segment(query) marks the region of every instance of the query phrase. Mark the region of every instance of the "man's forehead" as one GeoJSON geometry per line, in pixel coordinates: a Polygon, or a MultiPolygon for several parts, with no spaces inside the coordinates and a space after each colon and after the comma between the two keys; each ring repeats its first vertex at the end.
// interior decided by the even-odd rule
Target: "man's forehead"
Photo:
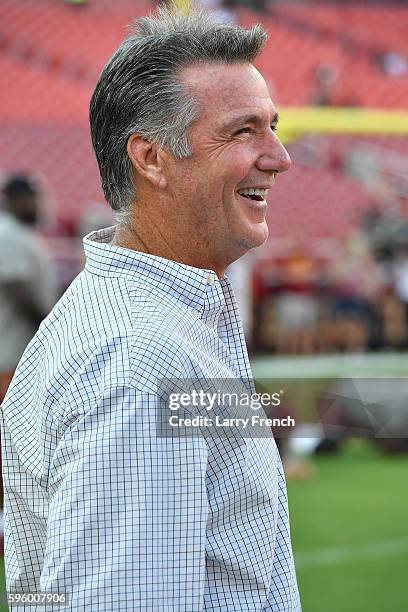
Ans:
{"type": "Polygon", "coordinates": [[[268,91],[265,81],[262,75],[252,64],[247,63],[202,62],[184,68],[181,73],[182,80],[190,87],[198,92],[204,93],[213,89],[217,88],[221,91],[227,91],[235,86],[241,86],[262,89],[268,91]]]}
{"type": "Polygon", "coordinates": [[[267,85],[262,76],[252,64],[226,64],[208,63],[186,68],[183,72],[182,79],[189,90],[196,100],[200,108],[200,115],[211,115],[220,126],[231,121],[239,120],[239,118],[251,115],[257,116],[265,121],[273,121],[276,114],[276,109],[270,97],[267,85]]]}

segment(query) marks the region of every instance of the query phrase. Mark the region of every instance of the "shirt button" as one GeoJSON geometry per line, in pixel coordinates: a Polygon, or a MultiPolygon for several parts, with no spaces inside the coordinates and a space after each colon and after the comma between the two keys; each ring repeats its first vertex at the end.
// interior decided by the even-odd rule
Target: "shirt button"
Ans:
{"type": "Polygon", "coordinates": [[[210,272],[207,277],[207,284],[209,285],[213,285],[215,283],[216,277],[215,273],[214,272],[210,272]]]}

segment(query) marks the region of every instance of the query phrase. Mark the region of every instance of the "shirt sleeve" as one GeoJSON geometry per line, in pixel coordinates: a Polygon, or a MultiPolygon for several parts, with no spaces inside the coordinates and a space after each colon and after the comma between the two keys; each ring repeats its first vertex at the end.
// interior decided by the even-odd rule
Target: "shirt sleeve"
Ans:
{"type": "Polygon", "coordinates": [[[272,573],[272,583],[265,607],[263,612],[301,612],[301,606],[297,584],[291,544],[289,523],[288,506],[285,478],[281,460],[279,460],[278,471],[278,516],[274,559],[272,573]]]}
{"type": "Polygon", "coordinates": [[[205,481],[207,458],[205,441],[198,437],[159,437],[156,433],[157,411],[166,409],[165,404],[153,394],[140,392],[131,388],[120,388],[107,391],[102,399],[84,411],[82,415],[69,413],[72,423],[66,427],[55,452],[51,469],[47,548],[41,580],[41,589],[55,593],[67,592],[71,603],[66,607],[60,606],[58,610],[139,611],[147,612],[172,611],[198,612],[202,610],[205,578],[205,539],[208,505],[205,481]]]}

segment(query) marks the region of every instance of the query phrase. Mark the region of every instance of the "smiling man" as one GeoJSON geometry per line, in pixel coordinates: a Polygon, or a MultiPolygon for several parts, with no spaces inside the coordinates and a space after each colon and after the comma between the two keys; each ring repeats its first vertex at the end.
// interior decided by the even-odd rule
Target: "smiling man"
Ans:
{"type": "Polygon", "coordinates": [[[137,133],[131,134],[126,148],[135,172],[135,186],[139,194],[138,205],[134,207],[125,224],[118,226],[115,235],[115,244],[158,255],[196,267],[213,269],[221,279],[227,266],[253,247],[260,246],[269,235],[265,218],[267,205],[266,198],[268,191],[273,185],[277,174],[290,168],[290,158],[275,133],[278,115],[272,102],[264,79],[252,64],[244,61],[225,63],[217,59],[185,67],[180,76],[180,81],[187,95],[194,101],[198,116],[191,124],[188,131],[190,154],[180,159],[169,150],[137,133]]]}
{"type": "Polygon", "coordinates": [[[249,30],[217,23],[201,10],[185,16],[162,9],[157,15],[141,19],[104,68],[92,98],[90,117],[93,143],[107,201],[116,213],[116,225],[85,237],[86,266],[45,321],[24,354],[3,406],[2,438],[4,463],[7,588],[12,592],[66,594],[56,610],[168,612],[231,611],[299,612],[300,606],[290,540],[286,490],[281,461],[273,438],[244,436],[161,436],[157,426],[169,409],[159,386],[164,379],[233,380],[252,391],[251,371],[233,291],[224,273],[226,266],[267,239],[266,197],[278,174],[290,168],[290,158],[275,133],[277,114],[263,79],[253,64],[267,37],[259,25],[249,30]]]}

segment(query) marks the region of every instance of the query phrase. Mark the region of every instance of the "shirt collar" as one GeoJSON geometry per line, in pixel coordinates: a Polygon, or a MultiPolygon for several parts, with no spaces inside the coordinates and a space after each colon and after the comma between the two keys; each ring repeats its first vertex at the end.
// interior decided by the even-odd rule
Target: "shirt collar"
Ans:
{"type": "Polygon", "coordinates": [[[86,262],[85,268],[91,273],[101,276],[121,276],[129,278],[141,278],[153,290],[161,290],[176,297],[185,304],[201,311],[205,319],[210,318],[220,313],[225,304],[224,290],[228,279],[219,279],[214,271],[190,266],[160,257],[121,247],[110,244],[115,230],[115,226],[92,232],[83,239],[86,262]]]}

